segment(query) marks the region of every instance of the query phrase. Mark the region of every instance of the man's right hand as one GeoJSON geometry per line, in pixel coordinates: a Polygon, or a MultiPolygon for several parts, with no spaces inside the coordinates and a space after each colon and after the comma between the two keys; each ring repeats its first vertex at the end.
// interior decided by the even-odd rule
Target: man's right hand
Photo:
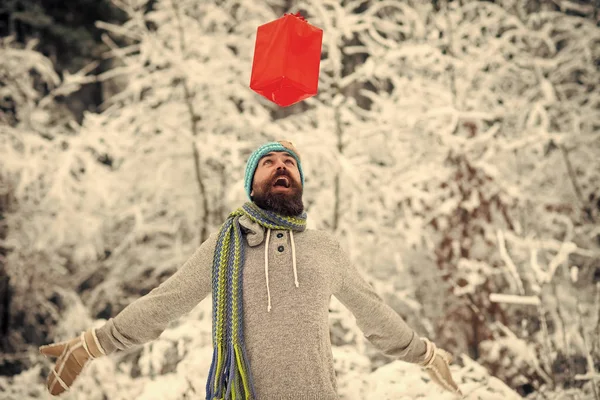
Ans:
{"type": "Polygon", "coordinates": [[[89,329],[78,337],[67,341],[46,345],[39,347],[40,353],[48,357],[59,357],[55,365],[48,377],[47,382],[47,386],[48,390],[53,396],[57,396],[69,389],[88,361],[101,356],[105,354],[96,337],[94,329],[89,329]]]}

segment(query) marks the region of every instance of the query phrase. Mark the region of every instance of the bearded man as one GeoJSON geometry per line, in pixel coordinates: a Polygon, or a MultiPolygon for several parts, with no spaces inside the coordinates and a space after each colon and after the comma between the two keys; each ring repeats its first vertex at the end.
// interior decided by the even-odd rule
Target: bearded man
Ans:
{"type": "Polygon", "coordinates": [[[136,300],[98,329],[89,329],[72,340],[40,347],[41,354],[59,357],[47,380],[48,391],[55,396],[68,390],[85,365],[92,359],[148,342],[159,337],[169,323],[187,313],[212,292],[214,354],[206,388],[206,399],[278,400],[283,399],[339,399],[331,349],[328,314],[332,294],[353,313],[359,327],[370,342],[386,355],[423,366],[435,382],[447,390],[461,394],[449,371],[450,355],[425,338],[420,338],[397,313],[393,311],[361,276],[335,237],[325,231],[308,229],[302,200],[304,179],[300,155],[291,142],[279,141],[265,144],[254,151],[247,162],[245,174],[245,190],[250,201],[229,215],[218,231],[213,233],[178,271],[146,295],[136,300]]]}

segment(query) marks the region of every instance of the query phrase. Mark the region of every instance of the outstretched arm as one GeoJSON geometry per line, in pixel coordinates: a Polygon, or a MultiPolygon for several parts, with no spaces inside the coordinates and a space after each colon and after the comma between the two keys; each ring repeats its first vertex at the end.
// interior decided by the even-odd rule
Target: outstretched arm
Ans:
{"type": "Polygon", "coordinates": [[[421,339],[411,327],[390,307],[386,304],[369,283],[365,280],[338,243],[337,249],[338,253],[337,257],[341,278],[334,294],[338,300],[353,313],[359,327],[369,341],[384,354],[404,361],[418,364],[425,368],[431,379],[445,389],[455,393],[462,394],[452,377],[448,366],[452,359],[451,355],[445,351],[436,347],[433,343],[426,339],[421,339]]]}
{"type": "Polygon", "coordinates": [[[39,347],[40,353],[48,357],[58,358],[47,380],[47,388],[52,395],[57,396],[70,388],[88,361],[113,352],[118,349],[124,350],[134,345],[144,343],[157,338],[166,328],[169,322],[178,318],[189,311],[211,292],[211,271],[217,235],[216,232],[204,242],[179,270],[163,283],[144,296],[133,302],[114,318],[109,319],[104,326],[98,329],[91,328],[76,338],[66,341],[39,347]]]}
{"type": "Polygon", "coordinates": [[[358,269],[351,261],[338,242],[337,251],[338,268],[341,274],[340,283],[334,292],[335,297],[355,316],[357,324],[368,340],[379,350],[387,355],[407,362],[418,363],[424,361],[426,350],[426,345],[400,315],[387,305],[368,282],[362,277],[358,269]]]}
{"type": "Polygon", "coordinates": [[[116,350],[124,350],[134,345],[146,343],[159,337],[170,322],[177,319],[190,311],[211,292],[211,273],[217,233],[213,233],[195,252],[178,271],[157,287],[144,296],[131,303],[116,316],[108,320],[105,325],[95,331],[99,342],[106,354],[110,354],[116,350]]]}

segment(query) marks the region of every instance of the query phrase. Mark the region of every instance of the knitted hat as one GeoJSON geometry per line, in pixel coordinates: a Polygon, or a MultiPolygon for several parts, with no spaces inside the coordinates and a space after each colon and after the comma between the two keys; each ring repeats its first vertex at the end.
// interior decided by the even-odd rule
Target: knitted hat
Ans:
{"type": "Polygon", "coordinates": [[[271,152],[286,152],[292,156],[296,161],[300,175],[302,187],[304,184],[304,177],[301,165],[299,154],[295,148],[293,142],[283,141],[270,142],[263,145],[254,151],[249,158],[246,166],[245,177],[245,190],[248,197],[251,200],[250,194],[252,190],[252,182],[259,160],[267,154],[271,152]]]}

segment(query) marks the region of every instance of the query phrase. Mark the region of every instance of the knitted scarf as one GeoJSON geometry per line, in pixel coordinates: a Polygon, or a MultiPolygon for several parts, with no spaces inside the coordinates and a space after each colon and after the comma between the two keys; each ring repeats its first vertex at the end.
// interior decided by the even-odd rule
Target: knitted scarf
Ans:
{"type": "Polygon", "coordinates": [[[239,218],[244,215],[267,229],[304,231],[306,227],[306,212],[296,217],[288,217],[262,209],[252,202],[247,202],[243,206],[231,213],[221,227],[217,239],[213,262],[212,277],[212,286],[213,308],[212,327],[214,352],[206,388],[207,400],[256,400],[250,366],[246,352],[243,334],[242,281],[244,257],[244,248],[241,228],[239,224],[239,218]]]}

